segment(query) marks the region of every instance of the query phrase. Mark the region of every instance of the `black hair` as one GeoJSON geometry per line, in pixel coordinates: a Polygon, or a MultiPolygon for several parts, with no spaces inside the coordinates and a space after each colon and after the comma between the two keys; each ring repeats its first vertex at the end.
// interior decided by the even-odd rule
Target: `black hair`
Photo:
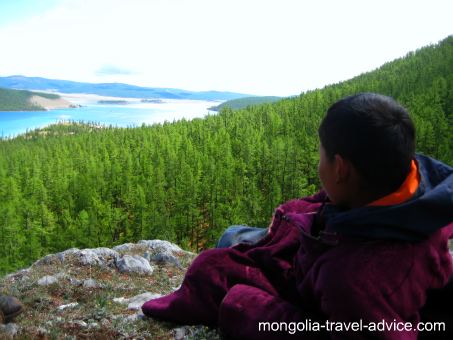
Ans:
{"type": "Polygon", "coordinates": [[[386,195],[398,189],[406,178],[410,170],[410,165],[415,153],[415,127],[406,109],[396,102],[393,98],[373,93],[361,93],[340,100],[332,105],[328,110],[318,130],[320,140],[328,158],[332,160],[337,154],[350,161],[356,169],[361,178],[363,190],[369,190],[374,194],[386,195]]]}

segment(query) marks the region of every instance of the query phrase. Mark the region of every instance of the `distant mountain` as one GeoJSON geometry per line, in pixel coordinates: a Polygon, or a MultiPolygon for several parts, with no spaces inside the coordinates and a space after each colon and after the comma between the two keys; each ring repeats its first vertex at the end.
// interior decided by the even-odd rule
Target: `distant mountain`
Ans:
{"type": "Polygon", "coordinates": [[[228,107],[234,110],[242,109],[252,105],[257,105],[267,103],[272,103],[282,99],[284,99],[280,97],[270,96],[259,96],[255,97],[246,97],[235,99],[229,100],[219,105],[209,108],[210,110],[215,111],[220,111],[223,107],[228,107]]]}
{"type": "Polygon", "coordinates": [[[17,75],[14,76],[0,77],[0,87],[24,90],[50,90],[62,93],[83,93],[100,95],[105,96],[150,99],[160,98],[167,99],[181,99],[204,100],[228,100],[250,96],[250,95],[232,92],[210,91],[203,91],[199,92],[168,88],[159,88],[143,87],[119,83],[86,83],[63,80],[59,80],[36,77],[28,77],[17,75]]]}

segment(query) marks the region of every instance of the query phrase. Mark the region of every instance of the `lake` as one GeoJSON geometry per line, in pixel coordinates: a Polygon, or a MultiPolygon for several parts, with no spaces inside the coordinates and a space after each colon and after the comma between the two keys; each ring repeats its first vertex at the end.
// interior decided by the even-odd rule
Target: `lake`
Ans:
{"type": "MultiPolygon", "coordinates": [[[[168,121],[179,120],[183,118],[189,120],[195,118],[201,118],[210,113],[215,113],[207,108],[218,105],[222,101],[177,100],[169,100],[165,99],[158,103],[142,103],[138,100],[132,101],[125,105],[98,104],[97,102],[101,97],[89,95],[82,96],[68,95],[64,97],[72,102],[83,106],[79,108],[69,109],[60,109],[45,111],[28,111],[0,112],[0,136],[5,137],[12,137],[32,129],[43,127],[64,120],[92,122],[121,127],[128,127],[139,126],[144,123],[148,125],[155,123],[161,123],[168,121]]],[[[119,100],[122,98],[113,98],[119,100]]]]}

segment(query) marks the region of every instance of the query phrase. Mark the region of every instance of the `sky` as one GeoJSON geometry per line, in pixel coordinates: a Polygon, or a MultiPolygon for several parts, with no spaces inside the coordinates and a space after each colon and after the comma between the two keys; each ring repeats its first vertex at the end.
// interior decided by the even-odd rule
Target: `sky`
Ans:
{"type": "Polygon", "coordinates": [[[453,1],[449,0],[368,0],[112,0],[0,0],[0,76],[21,75],[89,82],[120,82],[143,86],[176,88],[199,91],[207,90],[230,91],[258,95],[289,96],[344,80],[374,69],[413,50],[440,41],[453,33],[453,1]]]}

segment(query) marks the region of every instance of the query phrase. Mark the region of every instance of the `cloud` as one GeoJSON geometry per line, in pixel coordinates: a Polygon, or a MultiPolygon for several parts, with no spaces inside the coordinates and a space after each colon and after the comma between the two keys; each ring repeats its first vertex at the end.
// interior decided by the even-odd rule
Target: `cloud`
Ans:
{"type": "Polygon", "coordinates": [[[14,1],[0,1],[0,27],[5,26],[16,21],[23,21],[37,13],[44,13],[50,10],[58,5],[58,0],[16,0],[14,1]]]}
{"type": "MultiPolygon", "coordinates": [[[[34,15],[21,20],[17,19],[0,26],[1,55],[0,75],[20,74],[86,82],[119,82],[152,87],[170,87],[191,90],[222,90],[265,95],[292,95],[311,89],[344,80],[377,67],[412,50],[437,41],[451,34],[451,16],[453,5],[452,0],[376,0],[372,1],[354,0],[324,0],[312,1],[290,0],[94,0],[55,0],[56,6],[44,11],[33,9],[34,15]]],[[[0,18],[5,9],[4,1],[0,1],[0,18]]]]}
{"type": "Polygon", "coordinates": [[[131,70],[113,65],[103,65],[93,73],[96,74],[94,75],[101,76],[123,75],[132,75],[137,74],[137,73],[131,70]]]}

